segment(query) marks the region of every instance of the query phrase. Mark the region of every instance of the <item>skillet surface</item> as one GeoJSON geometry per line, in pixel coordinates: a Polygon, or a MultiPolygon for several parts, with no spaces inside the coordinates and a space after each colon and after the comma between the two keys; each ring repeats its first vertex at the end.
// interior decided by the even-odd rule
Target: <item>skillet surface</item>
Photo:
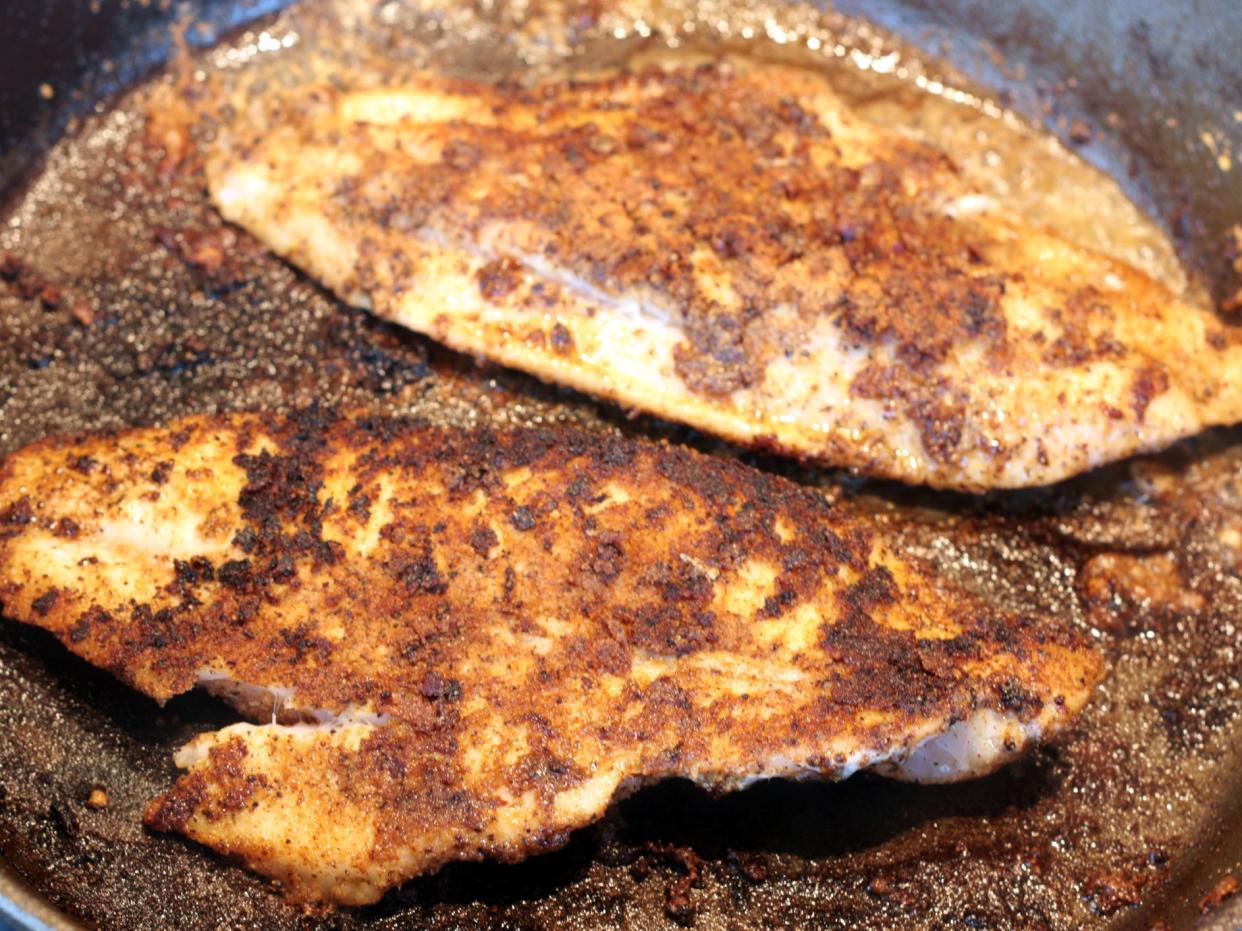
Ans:
{"type": "MultiPolygon", "coordinates": [[[[1236,849],[1242,724],[1242,585],[1229,527],[1242,525],[1242,432],[1219,432],[1145,464],[1125,465],[1051,491],[972,501],[845,481],[768,461],[755,462],[872,502],[879,520],[889,520],[892,501],[921,510],[908,531],[948,571],[968,575],[995,597],[1054,609],[1096,630],[1115,660],[1113,673],[1077,736],[987,780],[944,788],[903,786],[863,777],[838,785],[769,784],[716,800],[681,782],[654,787],[620,804],[602,825],[579,833],[564,851],[517,866],[460,865],[406,886],[372,909],[309,917],[285,905],[261,881],[192,845],[139,828],[140,806],[173,778],[171,750],[192,734],[233,719],[225,708],[201,696],[187,696],[160,710],[36,632],[0,624],[0,848],[5,859],[58,908],[102,927],[654,928],[833,927],[1147,927],[1158,913],[1179,927],[1198,913],[1200,898],[1242,862],[1236,849]],[[85,804],[95,787],[109,795],[103,810],[85,804]]],[[[451,424],[569,422],[686,442],[731,454],[690,433],[648,420],[631,421],[572,394],[465,360],[341,306],[244,238],[221,229],[193,176],[161,170],[162,151],[145,142],[134,99],[87,121],[8,202],[5,242],[19,243],[0,291],[0,398],[0,452],[50,432],[153,422],[193,410],[291,407],[314,401],[398,408],[451,424]]],[[[1187,244],[1210,241],[1225,217],[1203,208],[1184,221],[1187,244]]],[[[874,37],[829,18],[842,41],[871,42],[874,37]]],[[[22,148],[7,126],[11,170],[38,147],[22,148]]],[[[1174,202],[1156,171],[1148,190],[1157,205],[1174,202]]]]}

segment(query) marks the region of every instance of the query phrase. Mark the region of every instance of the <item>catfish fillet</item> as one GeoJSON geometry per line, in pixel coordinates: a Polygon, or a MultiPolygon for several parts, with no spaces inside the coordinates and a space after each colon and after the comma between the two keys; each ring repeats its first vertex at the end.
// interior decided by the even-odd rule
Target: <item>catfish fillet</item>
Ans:
{"type": "Polygon", "coordinates": [[[518,859],[564,844],[570,831],[600,818],[616,794],[662,777],[683,776],[718,790],[773,777],[843,778],[864,767],[904,779],[936,783],[984,774],[1067,726],[1101,676],[1101,660],[1080,637],[1048,617],[1005,616],[893,548],[860,514],[788,481],[681,449],[572,432],[456,432],[383,419],[338,419],[310,411],[279,424],[250,414],[193,420],[105,437],[45,441],[10,456],[0,471],[0,593],[8,616],[49,629],[71,650],[162,702],[199,684],[228,699],[251,721],[201,735],[176,754],[186,774],[145,812],[148,826],[179,831],[281,881],[296,900],[371,903],[392,885],[456,859],[518,859]]]}
{"type": "Polygon", "coordinates": [[[818,76],[788,67],[738,62],[521,87],[493,86],[425,74],[399,86],[354,91],[320,83],[239,107],[208,156],[208,186],[219,210],[349,301],[464,351],[746,444],[904,481],[969,491],[1043,484],[1242,416],[1242,334],[1137,271],[1026,224],[967,187],[943,152],[855,118],[818,76]]]}

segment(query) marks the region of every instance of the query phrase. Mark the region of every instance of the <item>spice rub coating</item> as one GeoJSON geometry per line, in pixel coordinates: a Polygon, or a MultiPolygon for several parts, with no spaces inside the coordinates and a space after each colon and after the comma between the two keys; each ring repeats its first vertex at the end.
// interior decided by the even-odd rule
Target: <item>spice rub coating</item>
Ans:
{"type": "Polygon", "coordinates": [[[52,631],[68,648],[161,702],[199,684],[226,698],[252,720],[200,736],[177,753],[186,774],[145,812],[151,828],[179,831],[281,881],[294,898],[352,904],[374,901],[389,887],[455,859],[517,859],[564,844],[570,831],[599,818],[617,793],[662,777],[683,776],[722,790],[770,777],[841,778],[868,767],[905,779],[944,781],[987,773],[1069,723],[1101,676],[1102,661],[1081,636],[1058,619],[1000,611],[907,554],[859,512],[781,478],[678,448],[570,431],[456,431],[399,420],[307,410],[285,421],[249,414],[197,418],[113,435],[43,441],[10,456],[0,467],[0,594],[6,615],[52,631]]]}
{"type": "Polygon", "coordinates": [[[1207,311],[1188,304],[1133,268],[1034,228],[968,186],[944,152],[853,116],[820,76],[795,68],[733,59],[696,67],[659,68],[531,86],[485,84],[424,73],[399,86],[353,87],[348,78],[300,85],[238,104],[207,157],[210,194],[221,211],[347,300],[465,351],[750,445],[908,482],[970,491],[1045,484],[1242,416],[1242,336],[1207,311]]]}

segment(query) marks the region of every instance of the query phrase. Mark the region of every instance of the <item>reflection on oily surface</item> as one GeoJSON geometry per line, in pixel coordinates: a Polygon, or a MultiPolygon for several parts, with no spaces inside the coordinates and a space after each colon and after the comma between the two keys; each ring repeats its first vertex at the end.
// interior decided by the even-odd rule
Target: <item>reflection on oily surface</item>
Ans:
{"type": "MultiPolygon", "coordinates": [[[[1067,487],[979,502],[851,484],[765,460],[835,494],[860,494],[938,562],[1012,605],[1033,602],[1096,629],[1113,656],[1113,670],[1074,738],[988,779],[954,787],[920,788],[867,779],[836,785],[764,785],[716,800],[681,782],[655,787],[621,802],[604,824],[575,836],[568,849],[517,866],[461,865],[413,882],[371,908],[323,918],[327,926],[556,927],[672,926],[674,918],[705,928],[754,925],[887,927],[919,925],[1094,927],[1125,918],[1139,899],[1158,896],[1206,825],[1216,823],[1235,765],[1238,732],[1236,622],[1242,611],[1237,578],[1240,462],[1236,434],[1220,433],[1146,464],[1124,465],[1067,487]]],[[[155,422],[195,410],[298,406],[314,399],[403,410],[443,423],[571,423],[685,441],[729,455],[715,443],[661,423],[626,420],[579,397],[467,361],[340,306],[240,234],[224,228],[205,204],[191,164],[170,172],[165,148],[144,136],[141,92],[58,150],[11,215],[0,242],[23,266],[0,290],[0,340],[18,349],[0,361],[0,443],[6,451],[49,432],[155,422]],[[45,302],[36,281],[61,289],[45,302]]],[[[141,806],[172,779],[171,751],[190,735],[234,720],[231,712],[203,696],[186,696],[161,710],[41,637],[6,623],[0,635],[0,840],[8,857],[53,900],[101,925],[152,928],[178,925],[296,927],[307,921],[255,878],[189,845],[141,831],[141,806]],[[85,804],[96,786],[108,793],[104,809],[85,804]]],[[[486,30],[477,24],[418,33],[464,67],[464,40],[486,30]]]]}

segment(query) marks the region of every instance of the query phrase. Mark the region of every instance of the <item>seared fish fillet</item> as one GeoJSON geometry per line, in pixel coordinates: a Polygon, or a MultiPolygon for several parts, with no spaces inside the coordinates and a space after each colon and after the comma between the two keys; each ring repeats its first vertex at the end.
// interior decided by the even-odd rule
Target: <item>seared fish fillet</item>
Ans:
{"type": "Polygon", "coordinates": [[[14,454],[0,468],[0,591],[6,615],[48,629],[73,651],[161,702],[198,685],[226,698],[252,720],[197,737],[175,756],[187,773],[145,812],[150,827],[179,831],[281,881],[294,898],[354,904],[375,901],[387,888],[454,859],[517,859],[564,844],[569,832],[599,818],[616,794],[662,777],[683,776],[721,790],[772,777],[843,778],[864,767],[909,780],[940,782],[987,773],[1067,726],[1101,676],[1102,659],[1054,618],[1006,616],[897,550],[859,514],[780,478],[680,449],[573,432],[457,432],[379,418],[336,419],[311,410],[280,424],[254,414],[186,419],[167,428],[40,443],[14,454]]]}
{"type": "Polygon", "coordinates": [[[965,185],[942,152],[857,119],[815,74],[787,67],[736,62],[523,87],[493,86],[425,74],[402,86],[352,91],[323,83],[277,93],[260,104],[241,102],[208,157],[209,190],[220,211],[349,301],[465,351],[737,441],[897,480],[971,491],[1047,483],[1218,424],[1242,420],[1242,337],[1207,311],[1187,305],[1141,272],[1025,224],[965,185]]]}

